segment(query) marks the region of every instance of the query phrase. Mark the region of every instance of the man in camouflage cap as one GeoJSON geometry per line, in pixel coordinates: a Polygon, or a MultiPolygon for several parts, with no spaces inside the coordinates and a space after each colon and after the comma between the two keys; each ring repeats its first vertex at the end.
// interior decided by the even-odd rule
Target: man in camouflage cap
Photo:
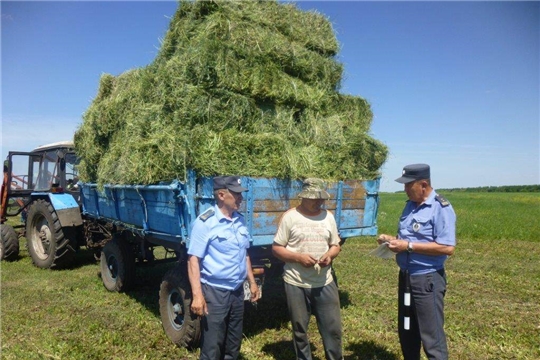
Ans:
{"type": "Polygon", "coordinates": [[[321,179],[315,178],[308,178],[303,181],[302,191],[298,195],[299,198],[312,199],[323,199],[325,200],[330,198],[329,194],[326,190],[325,182],[321,179]]]}
{"type": "Polygon", "coordinates": [[[335,219],[332,213],[322,208],[325,201],[330,198],[323,180],[314,178],[309,178],[303,181],[302,191],[298,195],[301,199],[300,205],[285,212],[281,218],[272,248],[274,255],[281,260],[285,262],[283,278],[293,333],[293,341],[297,359],[312,359],[311,351],[307,333],[311,313],[315,315],[325,351],[326,359],[342,359],[342,330],[338,289],[331,271],[332,260],[337,257],[340,251],[340,240],[335,219]]]}

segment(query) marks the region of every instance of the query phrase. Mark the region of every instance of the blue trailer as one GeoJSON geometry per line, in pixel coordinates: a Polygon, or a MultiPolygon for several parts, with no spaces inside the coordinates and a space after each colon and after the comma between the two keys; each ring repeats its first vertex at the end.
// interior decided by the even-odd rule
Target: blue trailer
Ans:
{"type": "MultiPolygon", "coordinates": [[[[153,253],[155,248],[162,247],[172,254],[170,258],[178,264],[165,274],[160,287],[159,302],[163,327],[168,337],[177,345],[190,348],[196,347],[199,339],[199,320],[190,314],[190,301],[191,297],[186,265],[191,223],[196,217],[214,204],[213,193],[213,179],[209,177],[198,177],[191,171],[184,182],[178,180],[154,185],[106,185],[100,189],[96,184],[80,183],[80,196],[86,238],[96,243],[102,240],[104,244],[100,257],[102,281],[109,291],[126,291],[134,284],[135,268],[138,264],[156,261],[153,253]]],[[[249,190],[245,195],[240,211],[245,217],[252,238],[250,256],[258,284],[262,287],[265,274],[282,264],[272,256],[271,247],[280,217],[286,210],[299,204],[297,196],[301,189],[301,181],[264,178],[242,177],[242,185],[249,190]]],[[[367,181],[355,180],[330,183],[328,189],[331,199],[326,202],[326,207],[334,213],[341,239],[360,236],[372,236],[377,234],[377,222],[379,179],[367,181]]]]}
{"type": "MultiPolygon", "coordinates": [[[[213,205],[213,179],[209,177],[198,177],[195,172],[189,171],[186,178],[153,185],[106,185],[100,189],[97,184],[78,182],[77,160],[72,141],[43,145],[30,152],[10,151],[4,165],[4,178],[1,191],[0,224],[1,228],[0,259],[10,261],[19,259],[19,236],[26,236],[29,253],[35,265],[41,268],[67,268],[74,262],[76,253],[81,245],[93,251],[100,262],[102,283],[110,291],[127,291],[134,285],[136,267],[168,261],[178,264],[165,274],[160,286],[159,303],[163,327],[168,337],[177,345],[190,348],[197,346],[199,338],[199,320],[190,313],[191,296],[186,264],[192,220],[213,205]],[[6,223],[7,217],[21,216],[20,233],[6,223]]],[[[241,209],[252,237],[250,256],[258,284],[262,287],[264,278],[283,265],[272,256],[271,247],[280,217],[286,210],[299,204],[297,196],[301,189],[301,181],[264,178],[242,177],[242,185],[248,188],[241,209]]],[[[329,183],[328,190],[332,199],[326,202],[326,207],[334,213],[342,241],[352,237],[377,235],[377,223],[379,179],[366,181],[356,180],[329,183]]]]}

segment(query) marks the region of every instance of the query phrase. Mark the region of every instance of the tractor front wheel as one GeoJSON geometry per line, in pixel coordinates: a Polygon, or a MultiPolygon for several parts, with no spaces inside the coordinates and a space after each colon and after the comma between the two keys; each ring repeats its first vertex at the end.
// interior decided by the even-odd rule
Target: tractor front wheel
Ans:
{"type": "Polygon", "coordinates": [[[55,210],[49,202],[40,198],[34,202],[30,207],[27,215],[26,230],[26,234],[28,250],[35,265],[40,268],[63,268],[71,265],[75,257],[77,247],[76,244],[76,239],[71,236],[68,237],[61,225],[55,210]]]}

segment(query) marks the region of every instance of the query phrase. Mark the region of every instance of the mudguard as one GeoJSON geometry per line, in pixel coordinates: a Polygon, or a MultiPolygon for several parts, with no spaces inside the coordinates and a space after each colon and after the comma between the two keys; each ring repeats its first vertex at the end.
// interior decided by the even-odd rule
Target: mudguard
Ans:
{"type": "Polygon", "coordinates": [[[51,204],[55,210],[57,214],[59,220],[62,227],[78,226],[83,224],[80,208],[79,205],[71,194],[42,193],[48,197],[51,204]]]}

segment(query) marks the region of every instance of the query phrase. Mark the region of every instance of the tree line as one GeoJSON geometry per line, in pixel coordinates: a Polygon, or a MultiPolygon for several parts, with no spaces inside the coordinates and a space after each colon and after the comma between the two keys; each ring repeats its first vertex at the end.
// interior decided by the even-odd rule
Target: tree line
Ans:
{"type": "Polygon", "coordinates": [[[520,185],[498,186],[487,186],[481,187],[461,188],[441,189],[437,189],[438,192],[443,192],[441,191],[448,192],[505,192],[509,193],[530,192],[540,192],[540,184],[535,185],[520,185]]]}

